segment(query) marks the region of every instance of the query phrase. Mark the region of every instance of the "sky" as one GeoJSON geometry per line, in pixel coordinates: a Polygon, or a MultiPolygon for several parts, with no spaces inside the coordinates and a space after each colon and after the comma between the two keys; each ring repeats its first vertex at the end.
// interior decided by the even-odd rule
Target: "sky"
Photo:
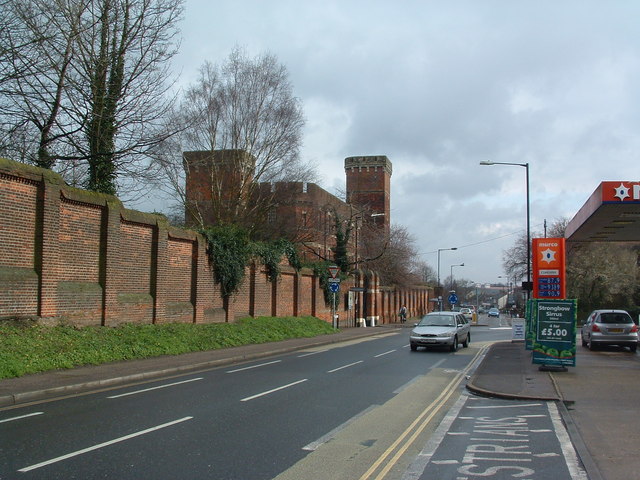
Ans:
{"type": "Polygon", "coordinates": [[[440,278],[448,277],[454,264],[453,276],[478,283],[504,283],[503,255],[526,230],[526,169],[518,166],[479,166],[480,161],[529,163],[531,230],[542,236],[544,220],[550,225],[563,217],[572,218],[602,180],[640,181],[640,28],[640,2],[634,0],[609,2],[586,0],[400,0],[392,1],[321,0],[186,0],[180,51],[173,64],[181,86],[192,84],[203,62],[224,63],[235,46],[243,47],[250,56],[271,52],[288,70],[295,95],[301,100],[306,120],[301,157],[316,164],[322,187],[333,193],[345,191],[344,158],[351,156],[386,155],[392,163],[391,194],[391,223],[409,229],[420,258],[437,270],[437,249],[457,247],[455,251],[441,251],[440,278]]]}

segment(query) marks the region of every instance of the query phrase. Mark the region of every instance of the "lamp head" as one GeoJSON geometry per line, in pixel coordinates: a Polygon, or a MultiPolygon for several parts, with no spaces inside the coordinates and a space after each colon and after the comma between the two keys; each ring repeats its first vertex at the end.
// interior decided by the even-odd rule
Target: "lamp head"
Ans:
{"type": "Polygon", "coordinates": [[[490,161],[480,161],[479,164],[482,165],[487,166],[494,165],[494,162],[490,161]]]}

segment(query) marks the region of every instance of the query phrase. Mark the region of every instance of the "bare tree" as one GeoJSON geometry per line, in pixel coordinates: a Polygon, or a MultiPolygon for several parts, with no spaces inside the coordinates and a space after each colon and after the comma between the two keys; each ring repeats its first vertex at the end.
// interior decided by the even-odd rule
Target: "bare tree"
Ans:
{"type": "Polygon", "coordinates": [[[186,90],[179,111],[175,113],[174,121],[184,127],[181,135],[163,150],[158,151],[158,159],[164,168],[175,197],[184,204],[192,218],[201,225],[208,216],[203,209],[215,212],[213,223],[239,222],[256,232],[259,218],[266,218],[267,214],[284,197],[273,195],[275,188],[265,188],[264,183],[311,180],[315,174],[311,168],[300,160],[299,155],[304,120],[300,101],[294,96],[287,69],[272,55],[264,54],[252,59],[236,47],[223,65],[215,65],[208,62],[201,67],[199,79],[186,90]],[[208,177],[206,182],[208,205],[191,203],[187,198],[184,168],[193,174],[197,170],[208,177]],[[208,153],[204,155],[194,155],[184,167],[181,153],[185,151],[208,153]],[[237,193],[233,198],[227,194],[230,188],[237,193]]]}
{"type": "Polygon", "coordinates": [[[435,285],[437,282],[437,273],[436,269],[424,261],[418,261],[414,263],[412,271],[416,278],[418,278],[423,283],[435,285]]]}
{"type": "Polygon", "coordinates": [[[414,239],[406,227],[393,225],[390,230],[389,239],[385,238],[384,229],[377,227],[371,228],[363,232],[363,263],[366,268],[376,271],[384,285],[394,285],[400,287],[406,287],[419,283],[421,279],[414,274],[417,255],[414,239]]]}
{"type": "Polygon", "coordinates": [[[517,237],[515,244],[511,247],[503,252],[503,268],[508,277],[518,279],[526,278],[527,272],[527,236],[525,232],[517,237]]]}
{"type": "Polygon", "coordinates": [[[1,48],[5,54],[0,60],[5,81],[3,92],[3,123],[5,132],[4,153],[19,160],[26,160],[45,168],[52,168],[56,162],[50,153],[53,143],[64,133],[64,128],[59,128],[63,99],[76,36],[79,29],[79,18],[86,6],[79,2],[69,8],[60,1],[49,2],[41,0],[8,0],[3,4],[2,15],[11,21],[6,30],[7,34],[2,36],[3,44],[1,48]]]}
{"type": "MultiPolygon", "coordinates": [[[[17,138],[34,139],[25,143],[23,152],[9,152],[38,165],[49,168],[55,166],[60,171],[87,172],[86,184],[90,189],[114,194],[119,186],[126,186],[128,194],[135,187],[137,178],[148,182],[150,164],[147,157],[151,149],[173,133],[163,121],[172,105],[170,90],[169,61],[177,51],[176,38],[184,0],[7,0],[10,13],[18,24],[16,31],[22,48],[19,55],[10,57],[11,67],[22,72],[21,80],[8,83],[3,100],[12,107],[2,116],[6,134],[17,138]]],[[[0,59],[6,68],[5,57],[0,59]]]]}
{"type": "MultiPolygon", "coordinates": [[[[527,272],[527,239],[526,232],[518,236],[513,246],[503,252],[503,268],[508,277],[518,279],[526,278],[527,272]]],[[[568,223],[568,219],[561,217],[554,222],[546,233],[549,238],[563,238],[565,230],[568,223]]],[[[531,238],[539,238],[545,235],[539,232],[533,232],[531,238]]]]}

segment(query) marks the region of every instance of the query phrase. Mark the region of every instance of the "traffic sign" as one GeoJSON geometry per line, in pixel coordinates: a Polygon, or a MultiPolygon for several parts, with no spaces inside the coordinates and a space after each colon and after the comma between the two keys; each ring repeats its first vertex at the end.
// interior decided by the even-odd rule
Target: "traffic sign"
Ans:
{"type": "Polygon", "coordinates": [[[455,304],[458,302],[458,298],[456,294],[455,293],[451,293],[448,298],[449,303],[451,304],[455,304]]]}
{"type": "Polygon", "coordinates": [[[328,271],[331,276],[331,278],[336,278],[340,270],[338,266],[334,265],[328,267],[328,271]]]}
{"type": "Polygon", "coordinates": [[[339,291],[340,287],[340,283],[339,282],[335,282],[333,283],[329,283],[329,285],[331,292],[336,293],[339,291]]]}
{"type": "Polygon", "coordinates": [[[340,278],[328,278],[327,281],[330,284],[340,284],[341,281],[340,278]]]}

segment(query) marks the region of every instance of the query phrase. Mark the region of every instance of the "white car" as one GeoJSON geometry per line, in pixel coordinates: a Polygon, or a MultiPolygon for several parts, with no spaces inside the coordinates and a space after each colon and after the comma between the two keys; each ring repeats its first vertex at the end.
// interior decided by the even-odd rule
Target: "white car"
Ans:
{"type": "Polygon", "coordinates": [[[468,320],[466,321],[471,321],[473,317],[473,311],[471,308],[463,307],[462,306],[459,313],[460,313],[468,320]]]}
{"type": "Polygon", "coordinates": [[[416,351],[419,346],[427,348],[434,346],[448,346],[451,351],[456,351],[460,342],[464,347],[468,347],[470,340],[470,325],[466,318],[459,312],[442,311],[444,312],[432,312],[424,316],[411,332],[410,337],[410,347],[412,351],[416,351]]]}

